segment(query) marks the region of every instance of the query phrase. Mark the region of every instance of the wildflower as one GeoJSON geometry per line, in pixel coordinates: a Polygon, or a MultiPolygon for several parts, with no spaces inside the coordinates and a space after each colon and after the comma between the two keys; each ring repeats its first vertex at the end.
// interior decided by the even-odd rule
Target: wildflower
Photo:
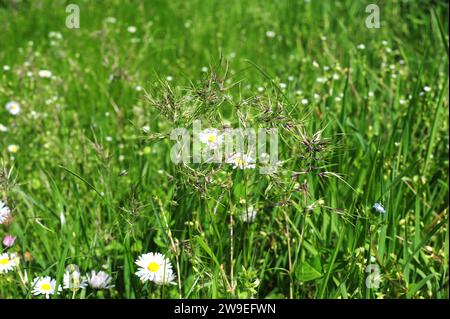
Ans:
{"type": "Polygon", "coordinates": [[[174,280],[175,276],[170,261],[160,253],[147,253],[140,256],[135,263],[140,267],[136,273],[142,282],[151,281],[155,282],[157,284],[166,284],[170,283],[174,280]]]}
{"type": "Polygon", "coordinates": [[[373,207],[377,212],[385,214],[383,213],[386,213],[385,209],[381,204],[377,203],[375,203],[373,207]]]}
{"type": "Polygon", "coordinates": [[[280,83],[279,85],[281,89],[285,89],[287,86],[288,85],[284,83],[280,83]]]}
{"type": "Polygon", "coordinates": [[[205,73],[208,72],[208,67],[205,66],[201,68],[201,72],[205,73]]]}
{"type": "Polygon", "coordinates": [[[430,92],[431,90],[432,89],[428,86],[424,86],[423,90],[426,92],[430,92]]]}
{"type": "Polygon", "coordinates": [[[135,87],[135,90],[138,92],[142,91],[142,87],[138,85],[138,86],[135,87]]]}
{"type": "Polygon", "coordinates": [[[9,71],[10,70],[10,66],[8,65],[4,65],[3,68],[4,71],[9,71]]]}
{"type": "Polygon", "coordinates": [[[96,289],[108,289],[114,287],[111,283],[112,279],[108,274],[103,271],[99,271],[98,274],[96,271],[92,270],[90,276],[88,273],[85,278],[85,279],[91,288],[96,289]]]}
{"type": "Polygon", "coordinates": [[[247,223],[251,223],[255,220],[257,213],[257,211],[252,207],[254,206],[249,206],[243,210],[241,216],[241,218],[242,222],[247,223]]]}
{"type": "Polygon", "coordinates": [[[0,224],[2,224],[9,219],[11,215],[10,214],[10,210],[6,205],[4,202],[0,201],[0,224]]]}
{"type": "Polygon", "coordinates": [[[211,149],[216,149],[218,145],[222,144],[223,137],[224,136],[220,135],[218,130],[214,129],[206,129],[199,133],[199,138],[202,143],[206,144],[207,147],[211,149]]]}
{"type": "Polygon", "coordinates": [[[50,277],[51,276],[46,276],[44,277],[38,277],[33,280],[32,287],[32,294],[35,295],[45,295],[46,298],[49,299],[49,296],[55,294],[56,289],[58,294],[62,289],[59,285],[57,290],[56,287],[56,280],[50,277]]]}
{"type": "Polygon", "coordinates": [[[273,31],[270,30],[266,32],[266,36],[269,38],[274,38],[276,35],[277,34],[273,31]]]}
{"type": "Polygon", "coordinates": [[[7,273],[13,269],[16,265],[15,256],[15,254],[2,253],[1,255],[0,253],[0,273],[7,273]]]}
{"type": "Polygon", "coordinates": [[[52,72],[48,70],[41,70],[38,72],[38,76],[42,78],[51,78],[52,76],[52,72]]]}
{"type": "Polygon", "coordinates": [[[239,168],[240,169],[255,168],[255,166],[253,158],[246,154],[242,154],[238,152],[226,159],[226,162],[231,164],[233,165],[233,169],[239,168]]]}
{"type": "Polygon", "coordinates": [[[49,34],[49,38],[58,39],[56,40],[61,40],[62,38],[62,34],[60,32],[50,31],[49,34]]]}
{"type": "Polygon", "coordinates": [[[115,21],[117,21],[115,17],[107,17],[105,20],[106,23],[111,23],[113,24],[117,22],[115,21]]]}
{"type": "Polygon", "coordinates": [[[3,242],[2,242],[5,247],[9,247],[8,248],[13,246],[15,242],[16,237],[15,237],[11,235],[6,235],[3,240],[3,242]]]}
{"type": "Polygon", "coordinates": [[[1,124],[0,125],[0,132],[7,132],[8,130],[8,129],[5,125],[1,124]]]}
{"type": "Polygon", "coordinates": [[[6,103],[5,107],[8,112],[13,115],[18,115],[20,112],[20,104],[18,102],[14,101],[9,101],[11,102],[6,103]]]}
{"type": "Polygon", "coordinates": [[[257,88],[258,92],[263,92],[264,91],[264,87],[260,86],[258,87],[257,88]]]}
{"type": "Polygon", "coordinates": [[[309,100],[305,98],[301,100],[301,102],[303,105],[307,105],[309,101],[307,101],[309,100]]]}
{"type": "Polygon", "coordinates": [[[135,33],[137,30],[138,29],[134,26],[129,26],[127,29],[128,32],[131,33],[135,33]]]}
{"type": "Polygon", "coordinates": [[[365,50],[365,48],[366,48],[364,44],[359,44],[357,47],[357,49],[361,50],[365,50]]]}
{"type": "Polygon", "coordinates": [[[86,278],[82,277],[79,271],[75,269],[71,271],[67,270],[64,275],[63,278],[63,287],[64,289],[77,290],[81,288],[83,289],[87,287],[87,283],[86,278]]]}
{"type": "Polygon", "coordinates": [[[288,81],[293,81],[294,79],[294,77],[292,76],[288,76],[288,81]]]}
{"type": "Polygon", "coordinates": [[[19,146],[15,145],[16,144],[12,144],[7,147],[9,148],[7,148],[10,153],[17,153],[19,149],[19,146]]]}
{"type": "Polygon", "coordinates": [[[173,77],[169,75],[169,76],[166,77],[166,80],[169,82],[173,80],[173,77]]]}

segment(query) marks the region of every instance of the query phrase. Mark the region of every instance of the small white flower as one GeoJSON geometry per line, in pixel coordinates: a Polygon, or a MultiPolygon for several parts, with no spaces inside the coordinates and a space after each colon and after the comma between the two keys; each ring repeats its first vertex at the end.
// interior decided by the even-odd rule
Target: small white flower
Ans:
{"type": "Polygon", "coordinates": [[[327,79],[324,77],[319,77],[315,80],[319,83],[325,83],[327,79]]]}
{"type": "Polygon", "coordinates": [[[361,50],[365,50],[365,48],[366,48],[364,44],[359,44],[357,47],[357,49],[361,50]]]}
{"type": "Polygon", "coordinates": [[[173,77],[169,75],[169,76],[166,77],[166,79],[168,82],[173,81],[173,77]]]}
{"type": "Polygon", "coordinates": [[[7,132],[8,130],[8,129],[5,125],[1,124],[0,125],[0,132],[7,132]]]}
{"type": "Polygon", "coordinates": [[[10,210],[3,201],[0,201],[0,224],[3,224],[6,220],[10,218],[10,210]]]}
{"type": "Polygon", "coordinates": [[[17,153],[19,149],[19,146],[14,144],[12,144],[7,147],[9,148],[7,148],[10,153],[17,153]]]}
{"type": "Polygon", "coordinates": [[[13,269],[16,265],[15,259],[15,255],[14,254],[2,253],[4,254],[0,254],[0,274],[3,273],[7,273],[13,269]]]}
{"type": "Polygon", "coordinates": [[[46,277],[38,277],[33,280],[32,287],[32,294],[35,295],[45,295],[46,298],[49,299],[49,296],[55,294],[56,289],[58,294],[63,289],[59,285],[57,290],[56,287],[56,280],[48,276],[44,276],[46,277]]]}
{"type": "Polygon", "coordinates": [[[264,91],[264,87],[260,86],[258,87],[257,88],[258,93],[259,92],[263,92],[264,91]]]}
{"type": "Polygon", "coordinates": [[[199,138],[202,143],[206,144],[207,147],[211,149],[215,149],[221,144],[223,140],[223,136],[221,135],[217,129],[206,129],[199,133],[199,138]]]}
{"type": "Polygon", "coordinates": [[[423,89],[425,92],[430,92],[431,90],[432,89],[428,86],[424,86],[423,89]]]}
{"type": "Polygon", "coordinates": [[[115,17],[107,17],[105,20],[106,23],[109,23],[113,24],[117,22],[115,21],[117,21],[115,17]]]}
{"type": "Polygon", "coordinates": [[[9,71],[10,70],[10,66],[8,65],[4,65],[3,68],[4,71],[9,71]]]}
{"type": "Polygon", "coordinates": [[[254,206],[248,206],[248,207],[243,209],[241,216],[241,218],[242,222],[246,223],[250,223],[254,221],[256,217],[257,213],[257,211],[252,207],[254,206]]]}
{"type": "Polygon", "coordinates": [[[201,72],[205,73],[208,72],[208,67],[205,66],[201,68],[201,72]]]}
{"type": "Polygon", "coordinates": [[[250,156],[246,154],[242,154],[238,152],[226,159],[226,162],[232,164],[234,169],[240,168],[239,169],[255,168],[254,160],[250,156]]]}
{"type": "Polygon", "coordinates": [[[129,26],[127,29],[128,32],[131,33],[135,33],[137,30],[138,29],[134,26],[129,26]]]}
{"type": "Polygon", "coordinates": [[[276,35],[277,34],[273,31],[270,30],[266,32],[266,36],[269,38],[274,38],[276,35]]]}
{"type": "Polygon", "coordinates": [[[5,104],[5,107],[8,112],[13,115],[18,115],[20,112],[21,108],[19,103],[15,101],[10,101],[5,104]]]}
{"type": "Polygon", "coordinates": [[[137,259],[135,263],[140,267],[136,273],[142,282],[151,281],[155,282],[157,284],[167,284],[173,282],[175,276],[170,261],[160,253],[147,253],[142,255],[137,259]]]}
{"type": "Polygon", "coordinates": [[[60,32],[50,31],[49,34],[49,38],[58,39],[56,40],[61,40],[62,38],[62,34],[60,32]]]}
{"type": "Polygon", "coordinates": [[[52,72],[49,70],[41,70],[38,72],[38,76],[42,78],[51,78],[52,76],[52,72]]]}
{"type": "Polygon", "coordinates": [[[368,97],[374,97],[374,92],[370,91],[368,93],[368,97]]]}
{"type": "Polygon", "coordinates": [[[83,289],[87,287],[87,283],[86,278],[82,277],[79,271],[75,270],[71,271],[66,271],[63,277],[63,287],[64,289],[77,290],[81,288],[83,289]]]}
{"type": "Polygon", "coordinates": [[[287,85],[288,84],[283,83],[280,83],[279,85],[281,89],[286,89],[287,85]]]}
{"type": "Polygon", "coordinates": [[[110,136],[106,136],[105,139],[108,143],[109,142],[113,141],[113,138],[110,136]]]}
{"type": "Polygon", "coordinates": [[[294,77],[292,76],[288,76],[287,80],[288,78],[288,81],[293,81],[294,79],[294,77]]]}
{"type": "Polygon", "coordinates": [[[301,100],[301,102],[303,105],[307,105],[309,101],[307,101],[309,100],[305,98],[301,100]]]}
{"type": "Polygon", "coordinates": [[[97,272],[93,270],[92,270],[90,274],[86,274],[85,279],[91,288],[96,289],[108,289],[114,287],[111,283],[112,279],[106,272],[102,271],[97,272]]]}
{"type": "Polygon", "coordinates": [[[135,90],[138,92],[142,91],[142,87],[138,85],[138,86],[135,87],[135,90]]]}

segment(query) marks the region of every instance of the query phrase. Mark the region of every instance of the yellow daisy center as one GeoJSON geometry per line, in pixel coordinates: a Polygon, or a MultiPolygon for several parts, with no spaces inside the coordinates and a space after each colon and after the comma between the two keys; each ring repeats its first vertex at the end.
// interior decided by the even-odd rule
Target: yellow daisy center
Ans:
{"type": "Polygon", "coordinates": [[[5,265],[9,263],[9,259],[7,258],[2,258],[1,260],[0,258],[0,263],[1,265],[5,265]]]}
{"type": "Polygon", "coordinates": [[[149,266],[147,267],[149,271],[154,272],[158,271],[159,269],[159,264],[155,262],[151,262],[147,265],[149,266]]]}
{"type": "Polygon", "coordinates": [[[51,285],[49,283],[45,283],[41,285],[41,289],[45,291],[50,291],[51,289],[51,285]]]}
{"type": "Polygon", "coordinates": [[[235,160],[235,164],[240,167],[245,166],[245,161],[241,158],[236,158],[235,160]]]}
{"type": "Polygon", "coordinates": [[[211,134],[211,135],[208,136],[208,141],[213,143],[216,142],[216,138],[217,140],[216,136],[211,134]]]}

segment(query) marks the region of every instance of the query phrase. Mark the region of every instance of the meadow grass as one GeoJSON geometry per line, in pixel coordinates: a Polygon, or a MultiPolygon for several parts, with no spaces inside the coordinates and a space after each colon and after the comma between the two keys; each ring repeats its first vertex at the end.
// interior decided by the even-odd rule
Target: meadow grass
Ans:
{"type": "Polygon", "coordinates": [[[381,29],[366,29],[366,1],[158,1],[26,1],[0,0],[0,123],[8,129],[0,134],[0,199],[10,208],[12,217],[0,226],[1,239],[8,234],[17,237],[13,246],[2,250],[20,257],[14,270],[0,274],[0,298],[43,298],[31,294],[30,284],[38,276],[51,276],[60,284],[67,265],[77,264],[82,274],[101,269],[112,276],[114,288],[102,290],[63,291],[57,298],[448,298],[448,167],[449,163],[448,106],[448,4],[444,1],[376,1],[381,11],[381,29]],[[276,175],[261,175],[257,169],[236,170],[226,164],[174,164],[170,159],[170,131],[176,127],[190,128],[194,119],[201,119],[205,127],[278,127],[279,136],[279,158],[283,162],[276,175]],[[136,259],[145,252],[160,252],[171,261],[176,277],[173,286],[142,283],[136,275],[136,259]],[[80,7],[80,29],[66,29],[66,7],[71,2],[80,7]],[[240,214],[250,206],[257,210],[255,221],[244,224],[240,214]],[[20,114],[13,116],[2,106],[11,101],[20,102],[20,114]],[[377,288],[366,284],[377,276],[368,265],[375,265],[381,277],[377,288]],[[51,70],[52,78],[40,78],[38,70],[51,70]],[[385,214],[373,208],[375,202],[384,205],[385,214]],[[11,152],[10,144],[19,146],[17,152],[11,152]]]}

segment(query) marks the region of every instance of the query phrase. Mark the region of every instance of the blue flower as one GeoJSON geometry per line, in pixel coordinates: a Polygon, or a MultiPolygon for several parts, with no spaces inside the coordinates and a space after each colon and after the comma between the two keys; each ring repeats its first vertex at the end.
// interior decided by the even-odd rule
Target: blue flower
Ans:
{"type": "Polygon", "coordinates": [[[379,203],[375,203],[373,207],[377,212],[385,214],[383,213],[386,213],[386,211],[384,207],[380,204],[379,203]]]}

